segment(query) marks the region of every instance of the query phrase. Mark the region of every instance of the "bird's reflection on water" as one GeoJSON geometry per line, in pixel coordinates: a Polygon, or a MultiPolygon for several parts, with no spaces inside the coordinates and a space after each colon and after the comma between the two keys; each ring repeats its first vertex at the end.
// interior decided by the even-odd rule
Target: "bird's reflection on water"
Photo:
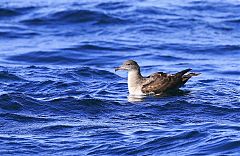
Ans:
{"type": "Polygon", "coordinates": [[[144,97],[145,98],[148,96],[140,95],[129,95],[128,97],[128,101],[131,102],[140,102],[144,101],[144,97]]]}
{"type": "Polygon", "coordinates": [[[145,95],[129,95],[128,98],[128,102],[142,102],[147,100],[150,99],[154,98],[154,99],[166,97],[180,96],[184,96],[189,94],[191,92],[187,90],[183,90],[177,89],[179,90],[170,91],[165,93],[154,95],[155,94],[145,95]]]}

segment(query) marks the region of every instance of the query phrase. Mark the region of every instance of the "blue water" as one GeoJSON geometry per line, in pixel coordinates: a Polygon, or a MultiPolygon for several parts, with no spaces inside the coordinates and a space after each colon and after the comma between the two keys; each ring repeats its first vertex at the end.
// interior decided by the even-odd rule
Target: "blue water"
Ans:
{"type": "Polygon", "coordinates": [[[160,0],[107,1],[85,0],[38,0],[1,0],[0,5],[0,155],[169,155],[240,155],[240,36],[240,1],[234,0],[160,0]],[[176,95],[160,97],[149,97],[139,100],[133,100],[128,97],[126,72],[114,72],[114,67],[121,65],[126,59],[134,59],[140,64],[142,72],[145,76],[158,71],[173,73],[188,68],[192,68],[194,72],[201,72],[200,76],[192,78],[176,95]]]}

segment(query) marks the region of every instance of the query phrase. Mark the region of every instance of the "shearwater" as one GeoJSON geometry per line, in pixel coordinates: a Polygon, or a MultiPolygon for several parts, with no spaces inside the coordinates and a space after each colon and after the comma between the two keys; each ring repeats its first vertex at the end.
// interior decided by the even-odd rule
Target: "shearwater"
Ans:
{"type": "Polygon", "coordinates": [[[136,61],[132,60],[127,60],[119,67],[115,68],[115,71],[120,70],[127,70],[128,72],[128,86],[129,94],[132,95],[144,95],[153,94],[160,95],[165,93],[169,91],[177,90],[178,89],[186,83],[192,76],[196,76],[200,74],[201,73],[187,73],[193,69],[186,69],[181,71],[174,74],[169,74],[162,72],[160,72],[154,73],[147,77],[144,77],[141,75],[140,68],[136,61]]]}

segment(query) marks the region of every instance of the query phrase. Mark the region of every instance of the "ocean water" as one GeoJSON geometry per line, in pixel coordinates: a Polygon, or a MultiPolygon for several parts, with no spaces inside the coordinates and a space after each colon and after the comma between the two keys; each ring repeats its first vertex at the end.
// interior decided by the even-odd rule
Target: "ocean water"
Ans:
{"type": "Polygon", "coordinates": [[[24,0],[1,0],[0,5],[0,155],[157,155],[240,155],[240,10],[240,1],[236,0],[136,0],[131,1],[123,0],[90,0],[24,0]],[[121,65],[124,60],[133,59],[140,64],[142,72],[145,76],[158,71],[173,73],[188,68],[192,68],[194,72],[201,72],[200,76],[192,78],[177,94],[161,97],[148,97],[138,100],[128,97],[126,72],[114,72],[114,67],[121,65]]]}

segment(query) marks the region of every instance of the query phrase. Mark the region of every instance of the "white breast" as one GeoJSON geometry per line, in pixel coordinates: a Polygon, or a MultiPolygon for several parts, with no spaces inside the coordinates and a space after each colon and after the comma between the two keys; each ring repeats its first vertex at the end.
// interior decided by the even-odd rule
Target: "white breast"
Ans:
{"type": "Polygon", "coordinates": [[[141,92],[141,87],[133,87],[128,85],[129,94],[132,95],[143,95],[142,90],[141,92]]]}
{"type": "Polygon", "coordinates": [[[139,77],[138,73],[137,73],[133,71],[129,71],[128,74],[128,86],[129,94],[132,95],[143,95],[142,91],[141,90],[142,86],[141,83],[141,79],[139,77]]]}

